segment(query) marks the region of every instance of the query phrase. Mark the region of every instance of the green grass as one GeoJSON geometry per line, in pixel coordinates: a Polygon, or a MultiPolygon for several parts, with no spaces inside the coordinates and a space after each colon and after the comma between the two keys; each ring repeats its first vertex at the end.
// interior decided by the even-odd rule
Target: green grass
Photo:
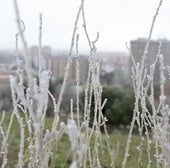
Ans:
{"type": "MultiPolygon", "coordinates": [[[[70,143],[67,135],[64,135],[61,139],[58,145],[56,145],[56,148],[53,148],[53,155],[51,156],[51,160],[50,167],[59,168],[67,168],[71,162],[70,143]]],[[[19,147],[20,129],[17,121],[15,117],[12,127],[9,139],[9,148],[8,159],[9,167],[13,167],[16,163],[18,155],[19,147]]],[[[126,134],[120,134],[122,135],[114,134],[110,134],[110,142],[112,149],[116,151],[118,150],[117,156],[115,160],[115,166],[116,168],[120,168],[123,160],[125,149],[127,139],[128,135],[126,134]]],[[[127,168],[137,168],[138,166],[137,162],[139,153],[138,153],[136,148],[139,144],[140,140],[139,136],[135,135],[134,135],[132,139],[132,142],[130,146],[130,152],[129,150],[130,155],[128,159],[127,166],[127,168]]],[[[103,154],[101,149],[100,151],[102,166],[104,168],[109,168],[110,166],[110,161],[109,156],[107,152],[107,147],[106,142],[104,136],[102,138],[103,150],[103,154]]],[[[146,168],[147,166],[147,153],[146,148],[147,144],[148,143],[144,142],[142,160],[142,164],[140,168],[146,168]]],[[[151,168],[155,168],[156,167],[154,159],[154,147],[152,144],[151,151],[151,157],[153,162],[151,164],[151,168]]],[[[9,122],[11,113],[6,113],[5,121],[3,125],[4,128],[6,129],[9,122]]],[[[52,119],[47,117],[46,122],[46,128],[50,129],[52,121],[52,119]]],[[[2,161],[0,157],[0,166],[2,161]]],[[[1,143],[2,139],[0,136],[0,141],[1,143]]],[[[93,140],[92,139],[92,143],[91,146],[93,144],[93,140]]],[[[0,117],[1,119],[1,115],[0,113],[0,117]]]]}

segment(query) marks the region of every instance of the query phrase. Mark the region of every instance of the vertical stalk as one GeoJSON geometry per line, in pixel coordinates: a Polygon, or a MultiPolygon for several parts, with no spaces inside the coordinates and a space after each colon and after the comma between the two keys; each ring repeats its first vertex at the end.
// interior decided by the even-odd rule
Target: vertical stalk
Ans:
{"type": "Polygon", "coordinates": [[[23,20],[22,22],[21,22],[19,10],[17,0],[13,0],[14,4],[14,8],[16,16],[17,25],[19,33],[23,46],[24,51],[24,55],[26,67],[26,71],[28,79],[28,84],[31,90],[32,90],[32,76],[31,57],[28,50],[27,43],[25,39],[24,32],[22,32],[25,30],[25,25],[23,25],[24,26],[24,30],[23,30],[22,25],[22,24],[24,24],[23,20]]]}

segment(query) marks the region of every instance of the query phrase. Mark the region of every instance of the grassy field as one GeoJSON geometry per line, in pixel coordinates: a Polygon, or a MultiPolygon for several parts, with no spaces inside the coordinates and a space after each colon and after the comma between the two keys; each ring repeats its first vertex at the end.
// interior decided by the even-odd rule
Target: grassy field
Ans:
{"type": "MultiPolygon", "coordinates": [[[[68,168],[71,161],[70,148],[70,143],[68,139],[67,135],[64,135],[60,141],[59,145],[56,145],[56,147],[53,151],[52,159],[51,160],[50,167],[59,168],[68,168]]],[[[9,167],[14,167],[15,164],[18,156],[20,132],[18,123],[16,119],[15,119],[13,123],[9,139],[9,148],[8,159],[9,167]]],[[[115,159],[115,166],[116,168],[120,168],[124,155],[127,138],[128,134],[110,134],[110,141],[112,148],[116,150],[114,151],[118,154],[117,155],[115,159]]],[[[127,168],[135,168],[139,167],[137,163],[138,155],[137,149],[136,148],[139,144],[139,136],[135,135],[134,135],[132,139],[132,142],[130,148],[130,155],[127,164],[127,168]]],[[[102,140],[102,146],[101,155],[102,167],[105,168],[109,168],[109,161],[110,163],[109,157],[106,151],[107,150],[106,143],[106,142],[103,135],[102,140]]],[[[144,142],[142,159],[142,163],[141,168],[146,168],[147,166],[147,159],[146,142],[144,142]]],[[[151,164],[151,168],[155,168],[156,167],[154,159],[154,148],[152,145],[151,152],[151,156],[153,161],[151,164]]],[[[10,113],[7,113],[3,127],[6,129],[10,119],[10,113]]],[[[52,120],[51,118],[47,118],[46,121],[46,127],[49,128],[51,124],[52,120]]],[[[0,137],[0,142],[2,141],[2,137],[0,137]]],[[[3,160],[0,160],[0,165],[2,161],[3,160]]],[[[1,115],[0,113],[0,117],[1,119],[1,115]]],[[[25,147],[26,149],[26,144],[25,147]]]]}

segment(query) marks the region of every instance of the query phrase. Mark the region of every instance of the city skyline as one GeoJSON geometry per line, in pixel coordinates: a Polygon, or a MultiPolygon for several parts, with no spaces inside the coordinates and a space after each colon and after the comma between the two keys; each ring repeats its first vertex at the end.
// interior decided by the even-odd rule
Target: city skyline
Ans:
{"type": "MultiPolygon", "coordinates": [[[[92,0],[90,1],[85,1],[85,11],[88,31],[91,38],[95,40],[96,32],[100,32],[100,37],[97,46],[98,50],[111,51],[127,51],[126,48],[125,43],[138,38],[138,37],[142,37],[146,38],[148,35],[153,16],[160,0],[149,0],[151,1],[143,0],[130,0],[126,1],[120,0],[119,1],[109,0],[103,1],[92,0]]],[[[76,0],[61,0],[63,1],[45,0],[42,1],[38,0],[34,1],[18,0],[21,16],[26,26],[25,34],[29,47],[38,44],[39,13],[43,13],[43,32],[42,41],[43,45],[49,45],[55,50],[69,50],[72,33],[76,14],[80,1],[76,0]]],[[[0,2],[0,9],[1,13],[0,18],[1,23],[0,32],[0,49],[15,49],[15,35],[17,31],[15,20],[15,16],[12,1],[8,0],[0,2]]],[[[153,39],[165,38],[170,39],[170,35],[169,31],[170,27],[170,12],[168,8],[170,7],[170,2],[166,1],[163,4],[158,17],[156,23],[153,33],[153,39]]],[[[78,32],[80,33],[80,51],[87,51],[88,47],[87,40],[85,40],[81,21],[78,28],[78,32]]]]}

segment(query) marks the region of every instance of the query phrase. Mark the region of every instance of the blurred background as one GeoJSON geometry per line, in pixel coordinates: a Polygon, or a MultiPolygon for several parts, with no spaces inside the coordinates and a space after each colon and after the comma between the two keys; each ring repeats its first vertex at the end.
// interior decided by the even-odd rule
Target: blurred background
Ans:
{"type": "MultiPolygon", "coordinates": [[[[122,125],[127,126],[130,122],[133,111],[133,102],[134,98],[133,91],[133,87],[131,81],[131,69],[132,65],[128,50],[125,44],[129,46],[136,61],[140,61],[146,42],[154,13],[159,2],[158,0],[130,0],[126,1],[122,0],[85,0],[85,13],[89,35],[92,40],[96,38],[96,33],[99,32],[99,40],[96,45],[97,49],[97,55],[100,61],[100,81],[104,87],[103,94],[103,99],[108,97],[110,98],[106,106],[108,110],[104,109],[104,113],[109,119],[109,123],[118,126],[122,125]]],[[[26,27],[25,35],[29,48],[34,74],[38,73],[38,42],[39,20],[39,14],[42,13],[43,17],[42,54],[45,68],[51,70],[50,90],[57,99],[64,74],[75,19],[80,0],[28,0],[18,0],[20,10],[21,18],[24,22],[26,27]]],[[[1,24],[0,29],[0,111],[5,110],[9,112],[12,108],[9,83],[9,75],[16,75],[17,70],[15,53],[15,35],[17,32],[16,20],[12,0],[0,1],[0,20],[1,24]]],[[[161,52],[165,58],[165,66],[170,65],[170,9],[170,1],[165,1],[163,4],[156,22],[145,65],[147,69],[154,60],[157,53],[160,42],[162,42],[161,52]]],[[[77,30],[80,35],[79,46],[80,54],[79,58],[80,66],[80,75],[81,95],[86,83],[88,68],[89,66],[88,61],[89,51],[88,44],[83,31],[82,21],[81,19],[77,30]]],[[[73,53],[73,58],[72,65],[69,72],[68,82],[64,96],[62,109],[66,115],[69,111],[70,98],[75,98],[76,84],[76,73],[75,65],[76,59],[73,53]]],[[[159,98],[159,69],[157,66],[154,80],[156,92],[155,99],[159,98]]],[[[167,83],[165,87],[167,95],[167,102],[169,101],[170,89],[169,77],[167,72],[167,83]]],[[[20,58],[24,63],[22,48],[22,44],[19,43],[20,53],[20,58]]],[[[49,107],[48,116],[52,116],[51,110],[49,107]]],[[[83,97],[82,102],[83,105],[83,97]]]]}

